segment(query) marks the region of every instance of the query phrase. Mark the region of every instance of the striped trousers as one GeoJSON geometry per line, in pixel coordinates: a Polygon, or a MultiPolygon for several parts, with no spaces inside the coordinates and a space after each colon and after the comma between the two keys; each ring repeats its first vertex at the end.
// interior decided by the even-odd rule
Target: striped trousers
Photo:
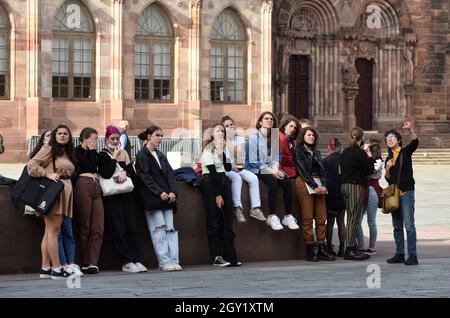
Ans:
{"type": "Polygon", "coordinates": [[[364,186],[356,184],[345,183],[341,185],[341,190],[346,207],[347,213],[347,247],[357,247],[356,236],[356,229],[359,217],[362,212],[363,204],[363,194],[364,186]]]}

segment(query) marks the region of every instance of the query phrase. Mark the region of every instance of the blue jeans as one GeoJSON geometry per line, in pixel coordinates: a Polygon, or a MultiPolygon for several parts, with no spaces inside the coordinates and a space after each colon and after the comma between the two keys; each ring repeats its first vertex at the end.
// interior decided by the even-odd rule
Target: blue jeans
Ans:
{"type": "Polygon", "coordinates": [[[58,239],[58,252],[61,265],[73,264],[75,260],[75,240],[73,235],[72,222],[72,218],[65,218],[61,226],[61,230],[58,239]]]}
{"type": "Polygon", "coordinates": [[[361,213],[356,230],[356,235],[359,248],[364,248],[364,235],[362,227],[362,222],[365,214],[367,211],[367,220],[369,228],[370,240],[369,244],[369,248],[374,249],[377,237],[377,232],[376,217],[378,206],[378,197],[376,192],[373,187],[369,186],[369,190],[368,201],[367,205],[365,205],[361,213]]]}
{"type": "Polygon", "coordinates": [[[400,208],[396,211],[392,213],[392,221],[394,229],[393,231],[396,247],[396,254],[404,254],[404,237],[403,224],[406,229],[408,255],[417,255],[416,248],[416,232],[414,216],[415,206],[415,190],[410,190],[412,191],[408,191],[400,197],[400,208]]]}
{"type": "Polygon", "coordinates": [[[173,221],[173,211],[169,209],[170,210],[157,210],[145,211],[148,227],[155,252],[159,265],[162,268],[166,264],[172,263],[177,264],[179,263],[179,256],[178,233],[174,228],[173,221]]]}

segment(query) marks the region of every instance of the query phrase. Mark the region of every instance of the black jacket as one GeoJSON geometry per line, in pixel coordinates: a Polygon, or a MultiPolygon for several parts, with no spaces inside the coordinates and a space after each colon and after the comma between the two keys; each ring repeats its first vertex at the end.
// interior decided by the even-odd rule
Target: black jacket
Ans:
{"type": "Polygon", "coordinates": [[[124,161],[120,161],[118,162],[114,159],[112,159],[108,152],[106,148],[98,153],[98,171],[101,176],[105,179],[109,179],[114,175],[116,168],[117,162],[126,172],[128,177],[132,178],[133,183],[135,182],[136,176],[132,163],[126,165],[124,161]]]}
{"type": "Polygon", "coordinates": [[[298,175],[301,178],[313,189],[317,188],[318,184],[314,180],[312,176],[312,172],[313,160],[317,163],[320,168],[319,170],[320,178],[322,185],[326,187],[326,179],[323,164],[322,158],[320,153],[316,148],[313,155],[308,151],[307,151],[303,145],[296,149],[295,154],[295,165],[297,169],[298,175]]]}
{"type": "Polygon", "coordinates": [[[323,164],[327,180],[327,187],[328,193],[326,196],[326,205],[328,210],[333,210],[335,211],[345,209],[345,202],[344,202],[341,190],[341,178],[339,174],[339,165],[341,154],[337,152],[334,152],[329,155],[323,160],[323,164]]]}
{"type": "Polygon", "coordinates": [[[348,183],[351,184],[357,184],[367,186],[368,182],[368,176],[374,173],[374,166],[375,160],[367,156],[366,152],[359,147],[347,147],[342,153],[340,160],[340,165],[342,180],[342,184],[348,183]]]}
{"type": "MultiPolygon", "coordinates": [[[[412,155],[414,151],[418,148],[419,142],[418,138],[411,141],[408,145],[401,149],[395,165],[391,167],[390,171],[391,177],[386,179],[389,185],[397,183],[397,179],[400,163],[399,159],[401,155],[403,161],[401,174],[400,177],[400,184],[399,186],[400,190],[404,192],[414,190],[415,181],[413,177],[412,162],[412,155]]],[[[386,162],[393,158],[393,154],[390,150],[388,156],[385,161],[386,162]]]]}
{"type": "Polygon", "coordinates": [[[137,187],[140,198],[145,210],[173,209],[175,214],[176,201],[170,204],[160,198],[160,194],[164,192],[177,194],[176,189],[176,182],[173,171],[167,159],[162,152],[156,150],[161,167],[161,169],[156,160],[148,148],[143,146],[136,156],[136,171],[139,178],[137,187]]]}

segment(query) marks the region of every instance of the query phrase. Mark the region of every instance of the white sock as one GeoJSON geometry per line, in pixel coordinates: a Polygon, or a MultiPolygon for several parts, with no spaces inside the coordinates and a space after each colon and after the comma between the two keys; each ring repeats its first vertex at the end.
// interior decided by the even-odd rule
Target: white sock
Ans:
{"type": "Polygon", "coordinates": [[[46,271],[50,270],[51,267],[49,266],[47,267],[41,267],[42,270],[46,271]]]}
{"type": "Polygon", "coordinates": [[[60,273],[62,268],[61,266],[59,267],[54,267],[53,270],[54,271],[58,273],[60,273]]]}

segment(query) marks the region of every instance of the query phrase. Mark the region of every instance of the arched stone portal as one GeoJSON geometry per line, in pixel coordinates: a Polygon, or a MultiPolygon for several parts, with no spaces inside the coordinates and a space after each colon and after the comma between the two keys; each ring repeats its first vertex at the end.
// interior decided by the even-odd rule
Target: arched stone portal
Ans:
{"type": "Polygon", "coordinates": [[[415,35],[402,32],[397,13],[387,1],[364,1],[349,8],[352,0],[343,5],[334,5],[328,0],[305,0],[289,6],[287,1],[283,1],[275,8],[277,33],[274,43],[275,60],[274,89],[275,112],[305,113],[303,109],[297,112],[295,110],[306,105],[308,116],[320,130],[330,132],[341,132],[359,124],[364,125],[369,130],[383,130],[411,115],[409,102],[414,78],[415,35]],[[370,61],[370,69],[364,68],[368,73],[360,79],[366,81],[371,80],[371,84],[364,82],[364,89],[371,92],[369,97],[370,107],[366,107],[367,97],[360,98],[357,105],[355,100],[360,88],[358,82],[359,75],[355,63],[357,59],[362,66],[365,60],[370,61]],[[362,117],[367,121],[368,116],[355,116],[364,113],[365,109],[371,109],[370,124],[360,122],[362,117]],[[292,60],[301,60],[304,67],[298,67],[292,60]],[[296,74],[300,69],[308,74],[296,74]],[[308,85],[307,94],[304,93],[304,85],[308,85]],[[299,98],[308,99],[299,102],[299,98]]]}

